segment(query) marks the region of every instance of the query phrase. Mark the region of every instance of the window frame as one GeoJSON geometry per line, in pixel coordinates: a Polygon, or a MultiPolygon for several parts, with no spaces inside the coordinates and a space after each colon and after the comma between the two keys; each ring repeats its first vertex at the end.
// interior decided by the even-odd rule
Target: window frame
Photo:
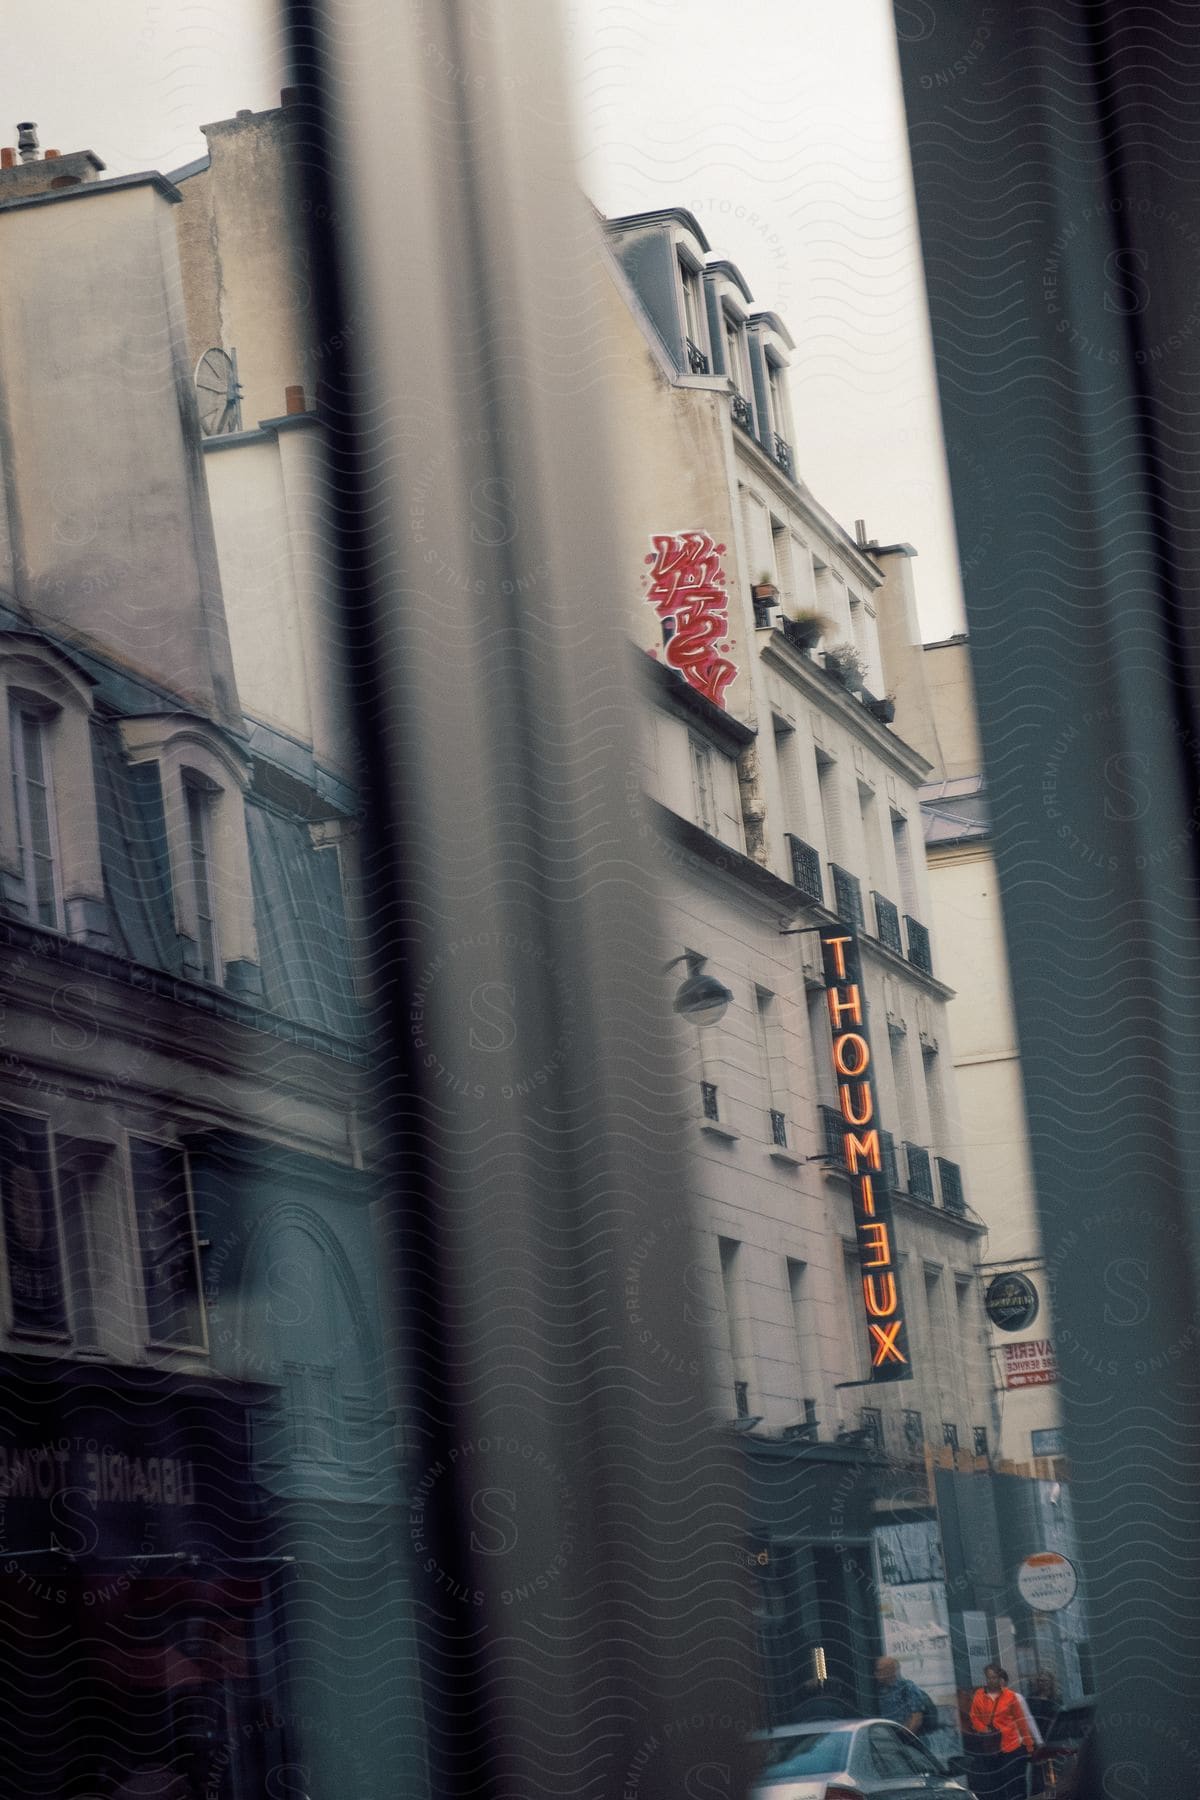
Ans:
{"type": "Polygon", "coordinates": [[[190,880],[192,908],[197,926],[196,941],[200,964],[200,979],[214,986],[223,986],[224,965],[221,950],[220,913],[219,897],[214,882],[213,815],[223,793],[204,773],[186,765],[180,773],[189,857],[188,875],[190,880]],[[205,925],[209,944],[211,968],[205,966],[204,936],[205,925]],[[200,842],[197,848],[197,824],[200,842]]]}
{"type": "Polygon", "coordinates": [[[7,688],[9,745],[17,851],[20,859],[28,923],[63,936],[66,929],[61,844],[54,772],[54,747],[51,735],[62,706],[41,695],[17,685],[7,688]],[[29,797],[31,781],[27,763],[24,727],[34,726],[42,774],[41,785],[44,797],[54,920],[50,924],[40,917],[41,903],[36,864],[39,853],[35,848],[29,797]]]}
{"type": "Polygon", "coordinates": [[[708,740],[697,733],[689,729],[689,761],[694,809],[697,823],[712,837],[720,839],[720,816],[714,771],[714,758],[719,754],[708,740]],[[706,815],[703,800],[706,791],[710,809],[706,815]]]}
{"type": "MultiPolygon", "coordinates": [[[[12,1260],[2,1192],[0,1192],[0,1259],[2,1263],[6,1335],[25,1344],[74,1345],[70,1299],[68,1291],[66,1247],[62,1218],[53,1115],[36,1108],[23,1108],[6,1102],[0,1103],[0,1115],[17,1119],[33,1119],[45,1127],[53,1230],[57,1253],[60,1306],[64,1324],[58,1330],[16,1324],[12,1286],[12,1260]]],[[[0,1184],[4,1178],[0,1169],[0,1184]]]]}
{"type": "Polygon", "coordinates": [[[141,1312],[143,1345],[148,1350],[176,1354],[207,1357],[210,1352],[203,1273],[190,1157],[185,1147],[169,1138],[147,1131],[127,1129],[123,1132],[122,1163],[133,1234],[132,1241],[137,1261],[137,1302],[141,1312]],[[133,1145],[134,1141],[151,1144],[180,1156],[182,1160],[192,1262],[195,1274],[200,1343],[173,1343],[152,1336],[146,1277],[145,1255],[134,1170],[133,1145]]]}
{"type": "Polygon", "coordinates": [[[704,289],[704,267],[688,251],[682,243],[676,243],[676,263],[679,271],[684,341],[684,363],[688,364],[688,344],[692,344],[706,358],[710,373],[712,366],[712,351],[707,326],[707,310],[704,289]],[[696,329],[693,333],[693,314],[696,329]]]}

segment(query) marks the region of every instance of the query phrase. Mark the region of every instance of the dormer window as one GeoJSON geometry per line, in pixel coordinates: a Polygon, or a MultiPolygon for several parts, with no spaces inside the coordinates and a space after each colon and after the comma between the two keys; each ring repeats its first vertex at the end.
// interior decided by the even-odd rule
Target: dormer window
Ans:
{"type": "Polygon", "coordinates": [[[53,930],[62,930],[61,869],[48,732],[52,729],[53,709],[38,697],[10,689],[10,744],[18,850],[27,918],[53,930]]]}
{"type": "Polygon", "coordinates": [[[181,973],[192,979],[225,987],[250,998],[261,994],[244,798],[249,777],[247,758],[209,721],[188,715],[172,714],[123,719],[119,727],[127,757],[133,765],[154,765],[153,779],[166,844],[181,973]]]}
{"type": "Polygon", "coordinates": [[[17,919],[101,948],[110,948],[91,743],[92,680],[63,653],[33,633],[0,634],[0,703],[7,715],[7,730],[0,729],[0,909],[17,919]]]}
{"type": "Polygon", "coordinates": [[[748,394],[750,386],[746,369],[743,327],[726,311],[724,318],[727,368],[729,377],[737,391],[744,396],[748,394]]]}
{"type": "Polygon", "coordinates": [[[683,298],[687,361],[691,374],[709,374],[710,364],[707,349],[707,334],[701,269],[680,253],[679,261],[683,298]]]}
{"type": "Polygon", "coordinates": [[[786,474],[791,475],[793,471],[787,407],[783,386],[783,368],[768,351],[765,358],[771,423],[771,449],[776,461],[786,474]]]}
{"type": "Polygon", "coordinates": [[[184,772],[183,785],[200,978],[213,983],[220,979],[221,967],[218,948],[211,839],[213,804],[217,791],[193,770],[184,772]]]}

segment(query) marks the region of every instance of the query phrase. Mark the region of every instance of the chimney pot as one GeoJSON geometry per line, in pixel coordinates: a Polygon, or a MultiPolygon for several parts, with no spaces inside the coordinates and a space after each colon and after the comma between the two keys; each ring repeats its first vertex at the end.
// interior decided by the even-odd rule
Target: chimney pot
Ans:
{"type": "Polygon", "coordinates": [[[2,147],[0,151],[0,169],[10,169],[16,166],[17,160],[17,153],[14,147],[2,147]]]}
{"type": "Polygon", "coordinates": [[[46,149],[44,152],[44,160],[59,159],[61,152],[57,149],[46,149]]]}
{"type": "Polygon", "coordinates": [[[19,122],[17,126],[18,138],[18,152],[22,163],[39,160],[39,152],[36,122],[19,122]]]}
{"type": "Polygon", "coordinates": [[[859,547],[865,547],[867,543],[865,520],[861,519],[855,519],[855,530],[856,542],[859,547]]]}
{"type": "Polygon", "coordinates": [[[304,387],[300,385],[288,385],[285,389],[285,411],[287,415],[291,415],[305,413],[308,409],[304,387]]]}
{"type": "Polygon", "coordinates": [[[254,116],[253,109],[239,109],[236,113],[236,119],[241,120],[251,120],[254,116]]]}

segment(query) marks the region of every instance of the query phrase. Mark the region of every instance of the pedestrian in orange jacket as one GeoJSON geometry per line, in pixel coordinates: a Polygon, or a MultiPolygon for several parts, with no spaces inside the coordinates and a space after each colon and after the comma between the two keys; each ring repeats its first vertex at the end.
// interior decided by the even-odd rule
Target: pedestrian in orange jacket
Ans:
{"type": "Polygon", "coordinates": [[[988,1800],[1023,1800],[1025,1793],[1025,1770],[1034,1742],[1024,1701],[1008,1686],[1008,1674],[1001,1666],[993,1664],[984,1669],[984,1686],[976,1690],[971,1702],[970,1723],[972,1731],[979,1733],[999,1733],[999,1746],[990,1771],[992,1778],[988,1787],[988,1800]]]}

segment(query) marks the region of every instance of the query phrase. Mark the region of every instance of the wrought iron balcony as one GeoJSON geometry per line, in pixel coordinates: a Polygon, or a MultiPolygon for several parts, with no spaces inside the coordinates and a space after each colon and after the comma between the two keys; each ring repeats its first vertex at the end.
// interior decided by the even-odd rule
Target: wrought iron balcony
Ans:
{"type": "Polygon", "coordinates": [[[773,433],[772,437],[774,458],[779,466],[790,476],[793,472],[792,447],[777,433],[773,433]]]}
{"type": "Polygon", "coordinates": [[[879,1133],[881,1161],[887,1187],[890,1192],[896,1192],[899,1187],[899,1177],[894,1135],[886,1130],[880,1129],[879,1133]]]}
{"type": "Polygon", "coordinates": [[[873,892],[872,896],[874,905],[878,942],[903,957],[903,947],[898,909],[892,902],[877,892],[873,892]]]}
{"type": "Polygon", "coordinates": [[[973,1430],[973,1446],[974,1454],[978,1457],[985,1457],[989,1455],[989,1447],[988,1432],[986,1427],[976,1426],[973,1430]]]}
{"type": "Polygon", "coordinates": [[[924,1441],[923,1419],[920,1411],[913,1409],[905,1409],[902,1414],[902,1422],[905,1445],[910,1452],[920,1453],[923,1449],[924,1441]]]}
{"type": "Polygon", "coordinates": [[[788,1144],[786,1118],[782,1111],[772,1108],[769,1113],[772,1142],[776,1147],[787,1149],[788,1144]]]}
{"type": "Polygon", "coordinates": [[[731,396],[731,410],[734,423],[750,434],[754,434],[754,425],[753,410],[749,401],[739,392],[735,390],[731,396]]]}
{"type": "Polygon", "coordinates": [[[916,968],[927,974],[932,974],[930,935],[926,927],[910,915],[904,915],[908,941],[908,961],[916,968]]]}
{"type": "Polygon", "coordinates": [[[719,1121],[718,1091],[716,1084],[702,1080],[700,1084],[701,1089],[702,1111],[704,1119],[711,1121],[719,1121]]]}
{"type": "Polygon", "coordinates": [[[748,1382],[744,1380],[735,1380],[733,1384],[735,1404],[735,1416],[739,1418],[749,1418],[748,1382]]]}
{"type": "Polygon", "coordinates": [[[811,899],[823,905],[824,894],[820,859],[818,850],[793,834],[786,834],[790,854],[793,885],[811,899]]]}
{"type": "Polygon", "coordinates": [[[844,1146],[845,1123],[839,1110],[833,1107],[823,1105],[818,1108],[820,1114],[825,1146],[825,1154],[840,1171],[846,1168],[844,1146]]]}
{"type": "Polygon", "coordinates": [[[933,1179],[929,1154],[926,1149],[906,1142],[904,1146],[907,1169],[907,1184],[909,1193],[915,1198],[932,1203],[934,1199],[933,1179]]]}
{"type": "Polygon", "coordinates": [[[960,1167],[957,1163],[941,1157],[936,1158],[943,1208],[947,1211],[959,1216],[965,1216],[966,1206],[960,1167]]]}
{"type": "Polygon", "coordinates": [[[689,338],[686,343],[689,366],[692,374],[708,374],[710,370],[709,359],[701,349],[689,338]]]}
{"type": "Polygon", "coordinates": [[[864,930],[865,924],[860,882],[857,877],[832,862],[830,866],[834,892],[834,909],[840,919],[851,925],[857,930],[864,930]]]}
{"type": "Polygon", "coordinates": [[[864,1447],[878,1453],[883,1452],[883,1420],[881,1408],[863,1407],[860,1411],[860,1430],[862,1434],[864,1447]]]}

